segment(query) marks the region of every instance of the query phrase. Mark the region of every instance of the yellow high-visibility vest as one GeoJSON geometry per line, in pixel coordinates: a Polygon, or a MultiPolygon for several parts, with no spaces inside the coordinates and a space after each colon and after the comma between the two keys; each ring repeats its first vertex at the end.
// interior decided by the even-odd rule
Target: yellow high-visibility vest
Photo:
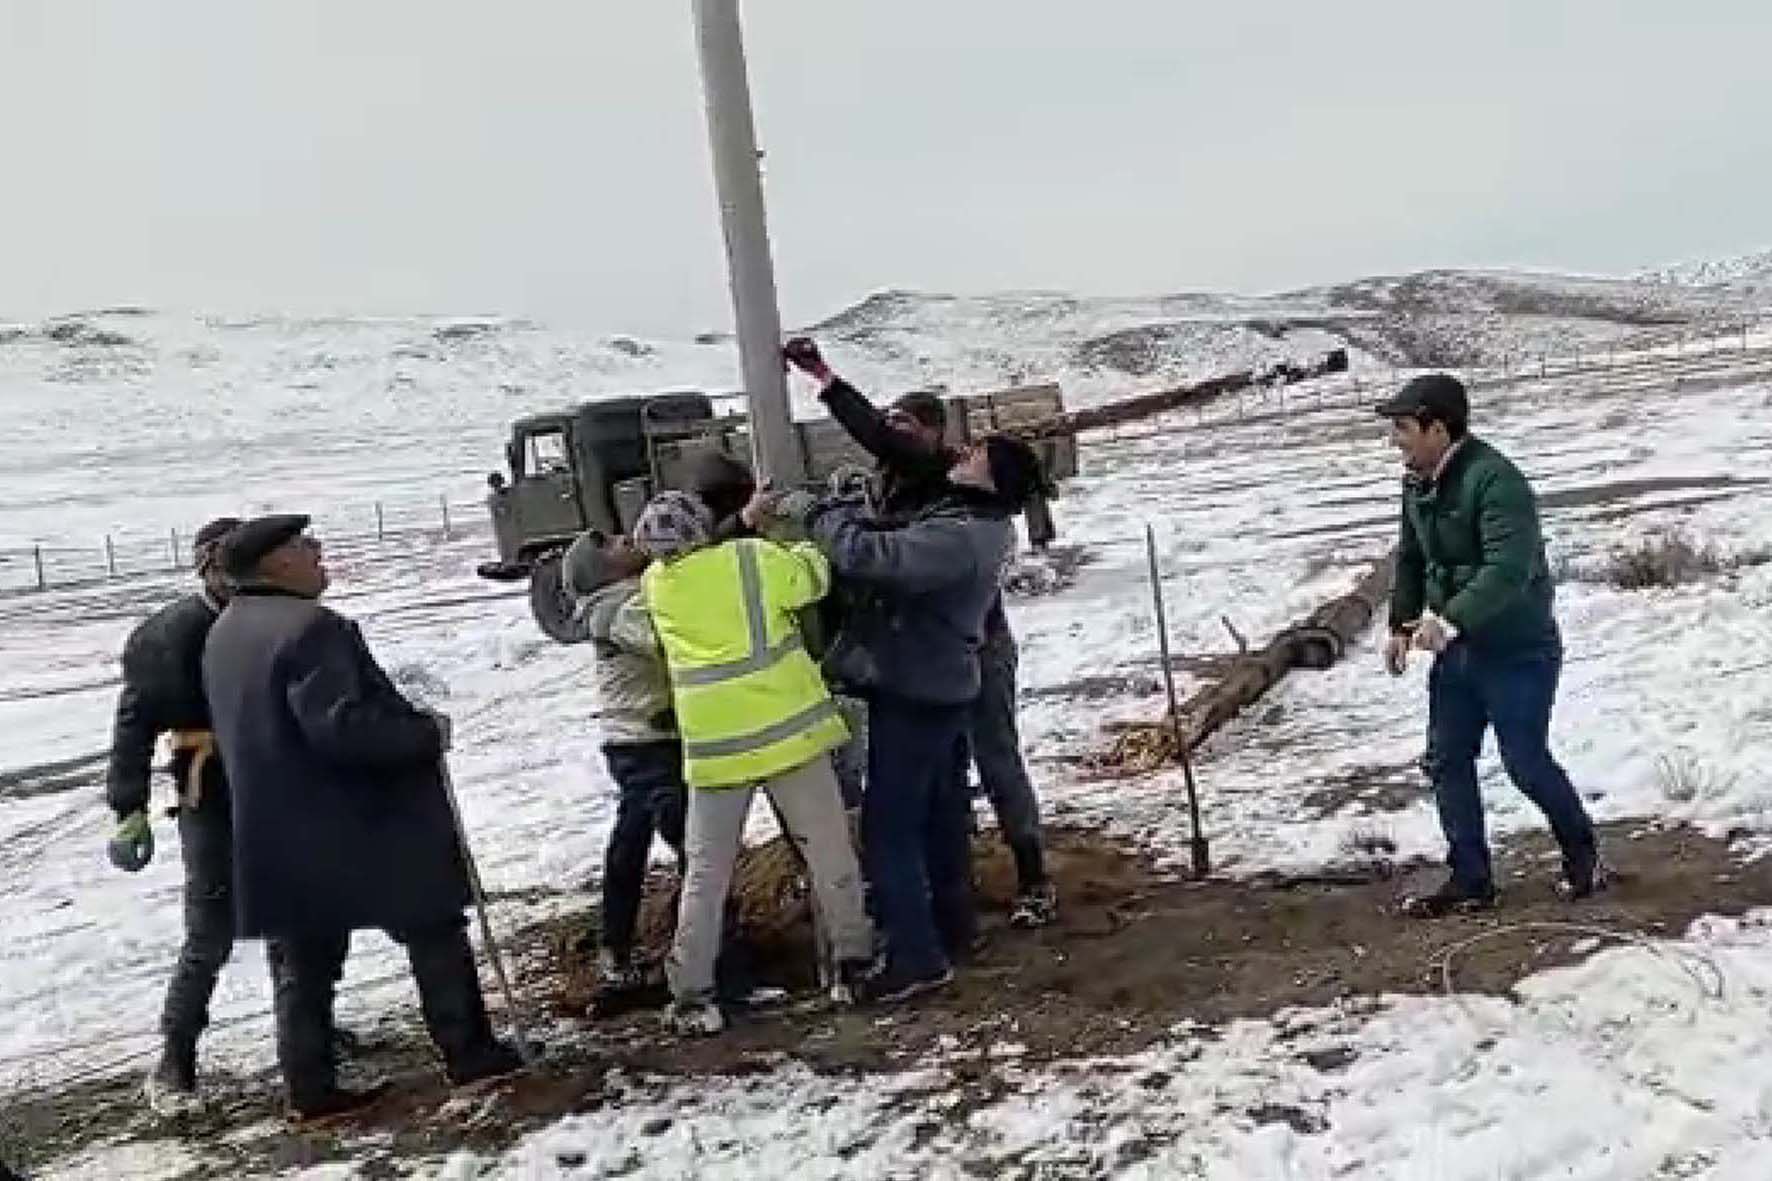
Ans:
{"type": "Polygon", "coordinates": [[[684,746],[686,782],[696,788],[731,787],[755,782],[801,766],[847,740],[849,733],[814,661],[805,650],[794,613],[828,594],[831,576],[828,562],[810,542],[787,545],[745,537],[651,564],[643,578],[643,593],[669,665],[674,710],[684,746]]]}

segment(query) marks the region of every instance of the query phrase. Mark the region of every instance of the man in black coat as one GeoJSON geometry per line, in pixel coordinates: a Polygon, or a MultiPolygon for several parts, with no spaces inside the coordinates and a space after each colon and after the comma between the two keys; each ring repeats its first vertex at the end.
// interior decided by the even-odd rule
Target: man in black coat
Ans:
{"type": "Polygon", "coordinates": [[[469,886],[439,765],[449,743],[448,719],[413,707],[374,661],[356,625],[317,603],[329,580],[304,516],[259,517],[233,531],[222,551],[236,594],[211,631],[204,657],[204,676],[220,751],[232,780],[239,934],[265,937],[274,982],[278,1051],[293,1112],[310,1119],[359,1107],[377,1094],[338,1088],[331,1044],[334,992],[353,929],[381,928],[406,947],[428,1029],[442,1054],[447,1075],[457,1085],[511,1072],[521,1064],[516,1052],[493,1037],[464,925],[469,886]]]}
{"type": "Polygon", "coordinates": [[[208,1022],[208,1007],[221,969],[230,957],[234,939],[232,834],[228,785],[216,753],[202,681],[202,656],[206,637],[230,594],[217,559],[218,544],[241,521],[222,517],[205,524],[196,534],[193,558],[202,588],[161,609],[132,631],[121,654],[122,687],[116,709],[106,788],[107,802],[119,821],[108,851],[117,867],[135,873],[149,864],[155,848],[149,818],[151,765],[159,737],[170,734],[173,776],[178,788],[176,815],[184,863],[184,941],[168,987],[161,1019],[163,1052],[145,1087],[150,1106],[166,1115],[189,1108],[196,1100],[196,1045],[208,1022]]]}
{"type": "MultiPolygon", "coordinates": [[[[1045,869],[1040,809],[1020,748],[1017,714],[1018,649],[999,595],[992,603],[985,622],[979,658],[982,676],[978,697],[971,706],[967,735],[971,756],[1016,865],[1018,888],[1010,922],[1021,927],[1041,927],[1056,920],[1057,892],[1045,869]]],[[[947,410],[939,397],[922,391],[903,395],[886,414],[830,369],[812,340],[802,337],[789,341],[783,350],[786,362],[820,383],[820,399],[852,438],[879,461],[879,516],[886,524],[901,525],[953,492],[948,474],[963,457],[944,443],[947,410]]],[[[1039,500],[1045,489],[1039,487],[1024,500],[1024,506],[1039,500]]]]}

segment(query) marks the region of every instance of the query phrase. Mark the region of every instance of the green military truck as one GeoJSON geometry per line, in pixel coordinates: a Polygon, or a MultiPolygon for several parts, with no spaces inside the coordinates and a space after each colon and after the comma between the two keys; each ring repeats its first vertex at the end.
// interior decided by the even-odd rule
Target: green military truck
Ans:
{"type": "MultiPolygon", "coordinates": [[[[501,581],[529,580],[531,609],[544,632],[554,639],[570,642],[572,605],[564,591],[559,560],[569,542],[588,529],[612,535],[628,531],[653,492],[682,486],[694,458],[712,449],[749,461],[751,446],[741,396],[682,391],[591,400],[572,408],[524,417],[513,423],[505,451],[509,474],[491,473],[488,503],[498,557],[478,567],[480,576],[501,581]]],[[[1057,385],[1038,385],[949,398],[949,442],[956,446],[993,430],[1017,430],[1064,414],[1062,395],[1057,385]]],[[[797,421],[796,433],[810,481],[819,482],[845,464],[871,464],[871,460],[832,419],[797,421]]],[[[1076,440],[1068,435],[1038,441],[1050,476],[1055,480],[1076,474],[1076,440]]],[[[1042,547],[1052,536],[1051,518],[1043,503],[1030,508],[1027,518],[1031,542],[1042,547]]]]}

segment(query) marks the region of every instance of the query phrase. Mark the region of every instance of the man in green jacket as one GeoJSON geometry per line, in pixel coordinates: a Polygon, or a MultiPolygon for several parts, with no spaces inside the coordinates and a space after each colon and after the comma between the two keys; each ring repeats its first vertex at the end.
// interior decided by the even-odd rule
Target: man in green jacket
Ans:
{"type": "Polygon", "coordinates": [[[1580,797],[1548,748],[1548,731],[1563,655],[1534,492],[1520,470],[1491,446],[1468,433],[1469,403],[1464,386],[1450,375],[1434,374],[1413,379],[1376,411],[1389,420],[1406,468],[1396,572],[1385,661],[1392,676],[1404,673],[1411,648],[1435,654],[1429,678],[1429,766],[1449,853],[1450,877],[1436,892],[1407,900],[1405,911],[1424,917],[1491,907],[1496,897],[1476,766],[1485,731],[1493,727],[1504,767],[1515,785],[1544,812],[1562,851],[1566,894],[1583,898],[1595,890],[1598,861],[1594,829],[1580,797]]]}

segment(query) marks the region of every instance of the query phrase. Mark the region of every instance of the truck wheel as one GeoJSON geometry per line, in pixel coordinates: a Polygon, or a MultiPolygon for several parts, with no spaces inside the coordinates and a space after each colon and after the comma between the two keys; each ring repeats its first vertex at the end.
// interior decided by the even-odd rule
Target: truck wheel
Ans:
{"type": "Polygon", "coordinates": [[[574,604],[564,585],[560,554],[556,553],[536,561],[530,574],[529,595],[531,610],[542,631],[555,641],[568,644],[581,642],[588,638],[574,619],[574,604]]]}

